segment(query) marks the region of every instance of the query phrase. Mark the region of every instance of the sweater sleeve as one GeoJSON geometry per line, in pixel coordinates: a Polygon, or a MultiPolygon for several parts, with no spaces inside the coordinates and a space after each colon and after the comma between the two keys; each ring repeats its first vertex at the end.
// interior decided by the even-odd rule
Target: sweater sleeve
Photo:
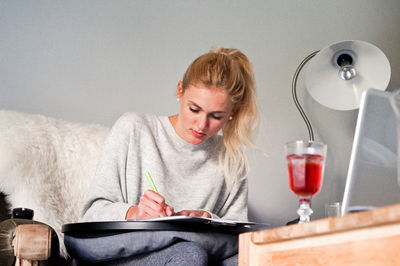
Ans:
{"type": "Polygon", "coordinates": [[[235,181],[232,187],[228,197],[224,204],[217,214],[212,213],[212,218],[220,218],[229,220],[233,220],[248,221],[248,184],[247,175],[242,175],[235,181]]]}
{"type": "Polygon", "coordinates": [[[82,216],[80,221],[102,221],[125,220],[126,213],[131,204],[127,204],[126,177],[126,168],[128,148],[131,135],[133,131],[133,124],[128,114],[125,114],[115,123],[105,141],[93,180],[83,205],[82,216]]]}

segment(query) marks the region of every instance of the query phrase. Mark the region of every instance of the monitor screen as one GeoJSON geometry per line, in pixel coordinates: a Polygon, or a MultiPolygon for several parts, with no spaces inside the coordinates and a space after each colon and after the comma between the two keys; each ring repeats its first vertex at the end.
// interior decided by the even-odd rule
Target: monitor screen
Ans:
{"type": "Polygon", "coordinates": [[[342,205],[342,214],[367,209],[398,203],[400,203],[400,188],[397,176],[397,122],[396,117],[390,102],[390,92],[369,89],[364,92],[362,98],[359,111],[348,172],[346,182],[342,205]]]}

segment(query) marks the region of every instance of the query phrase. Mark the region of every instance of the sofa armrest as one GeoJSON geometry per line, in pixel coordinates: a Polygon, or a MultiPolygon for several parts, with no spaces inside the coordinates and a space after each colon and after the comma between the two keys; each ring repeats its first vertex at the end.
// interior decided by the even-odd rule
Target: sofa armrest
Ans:
{"type": "Polygon", "coordinates": [[[28,261],[33,262],[35,261],[46,260],[50,257],[51,251],[51,230],[49,226],[42,224],[24,224],[18,226],[14,232],[14,237],[12,242],[14,247],[14,254],[17,259],[16,266],[23,264],[23,261],[28,261]]]}
{"type": "MultiPolygon", "coordinates": [[[[25,245],[21,245],[20,240],[16,240],[19,242],[19,250],[15,250],[14,244],[17,244],[13,240],[16,238],[24,238],[24,228],[18,229],[21,225],[31,225],[36,226],[41,225],[50,230],[49,237],[50,235],[49,246],[50,250],[48,259],[40,261],[38,265],[65,265],[65,261],[59,255],[59,245],[58,238],[54,230],[49,226],[39,222],[33,220],[21,219],[17,219],[13,218],[0,222],[0,265],[9,266],[13,266],[16,260],[14,254],[18,254],[22,255],[26,252],[20,249],[25,245]]],[[[40,229],[46,231],[47,229],[40,229]]],[[[44,241],[43,239],[39,241],[44,241]]]]}

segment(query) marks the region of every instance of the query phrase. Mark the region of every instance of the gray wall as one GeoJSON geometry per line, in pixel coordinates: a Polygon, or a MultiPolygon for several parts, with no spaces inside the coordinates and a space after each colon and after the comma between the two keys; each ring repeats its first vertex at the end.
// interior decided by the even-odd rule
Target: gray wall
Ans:
{"type": "MultiPolygon", "coordinates": [[[[287,140],[308,139],[306,128],[292,101],[291,94],[291,81],[293,73],[302,59],[310,53],[340,40],[355,39],[367,41],[379,47],[388,56],[392,69],[392,75],[389,90],[400,86],[400,1],[396,0],[338,0],[334,1],[322,0],[218,1],[166,1],[162,0],[146,1],[2,1],[0,3],[0,108],[46,115],[71,121],[97,123],[109,126],[124,112],[129,110],[169,115],[176,113],[175,87],[189,63],[214,45],[239,48],[252,60],[254,67],[263,122],[256,142],[263,152],[250,152],[251,173],[250,179],[250,217],[254,220],[280,225],[296,217],[297,201],[295,196],[289,191],[283,145],[287,140]]],[[[303,72],[299,81],[299,95],[316,131],[316,138],[329,144],[329,149],[323,189],[313,200],[314,219],[324,216],[324,203],[341,200],[357,115],[357,111],[336,111],[328,109],[314,101],[305,90],[303,72]]]]}

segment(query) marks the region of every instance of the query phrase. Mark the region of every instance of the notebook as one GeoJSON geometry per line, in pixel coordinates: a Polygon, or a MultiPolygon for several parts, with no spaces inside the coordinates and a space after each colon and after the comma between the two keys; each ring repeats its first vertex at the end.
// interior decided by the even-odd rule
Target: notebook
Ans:
{"type": "Polygon", "coordinates": [[[373,89],[369,89],[364,92],[362,96],[356,127],[351,156],[348,171],[342,205],[342,215],[350,212],[374,208],[392,204],[400,203],[400,188],[397,177],[397,122],[395,114],[390,103],[390,92],[381,91],[373,89]]]}
{"type": "Polygon", "coordinates": [[[258,223],[246,221],[227,220],[223,219],[208,218],[189,216],[166,216],[164,217],[154,218],[132,219],[131,219],[127,221],[149,222],[177,222],[181,223],[183,222],[196,223],[200,223],[209,224],[217,226],[221,225],[230,226],[240,226],[255,225],[258,223]]]}

